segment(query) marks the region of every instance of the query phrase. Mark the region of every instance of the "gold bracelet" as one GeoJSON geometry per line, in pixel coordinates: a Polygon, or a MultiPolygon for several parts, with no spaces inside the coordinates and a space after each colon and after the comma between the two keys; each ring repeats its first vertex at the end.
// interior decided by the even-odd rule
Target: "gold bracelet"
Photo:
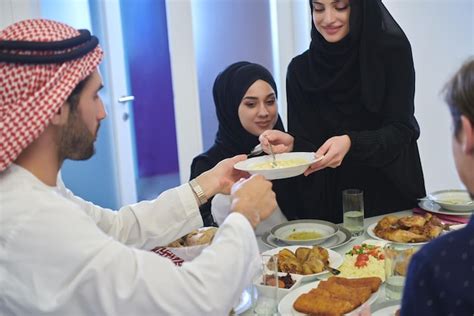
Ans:
{"type": "Polygon", "coordinates": [[[208,199],[205,194],[201,187],[196,180],[197,179],[192,179],[189,183],[190,186],[192,190],[198,199],[198,200],[200,204],[201,205],[205,204],[208,200],[208,199]]]}

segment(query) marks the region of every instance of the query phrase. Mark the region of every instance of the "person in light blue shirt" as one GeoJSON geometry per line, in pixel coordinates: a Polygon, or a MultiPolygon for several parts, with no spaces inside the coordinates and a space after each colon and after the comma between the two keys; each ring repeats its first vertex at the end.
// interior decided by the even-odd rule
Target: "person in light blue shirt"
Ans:
{"type": "MultiPolygon", "coordinates": [[[[409,266],[406,283],[402,300],[401,315],[436,315],[451,316],[474,315],[474,216],[472,216],[468,224],[462,229],[442,236],[427,244],[414,255],[409,266]]],[[[474,58],[465,63],[447,84],[445,90],[445,100],[449,107],[453,123],[453,129],[452,150],[458,174],[469,192],[471,199],[474,199],[474,58]]]]}

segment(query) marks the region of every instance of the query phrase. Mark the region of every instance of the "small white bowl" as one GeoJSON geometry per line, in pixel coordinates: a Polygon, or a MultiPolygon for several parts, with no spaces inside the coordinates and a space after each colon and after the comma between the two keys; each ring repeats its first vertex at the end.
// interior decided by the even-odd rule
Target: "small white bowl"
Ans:
{"type": "Polygon", "coordinates": [[[441,191],[437,191],[429,194],[428,199],[439,205],[444,209],[456,212],[461,212],[474,211],[474,203],[470,196],[468,192],[464,190],[443,190],[441,191]]]}
{"type": "Polygon", "coordinates": [[[251,174],[262,174],[266,179],[271,180],[287,178],[297,176],[303,173],[310,165],[323,158],[323,157],[316,159],[313,152],[291,152],[289,153],[276,154],[275,156],[277,167],[273,168],[269,165],[272,161],[272,156],[268,155],[251,158],[239,162],[234,165],[234,168],[240,170],[245,171],[251,174]],[[284,162],[292,161],[298,160],[302,162],[294,164],[290,166],[282,166],[284,162]],[[265,168],[259,169],[258,166],[262,164],[268,164],[265,168]],[[280,161],[280,166],[277,165],[280,161]]]}
{"type": "MultiPolygon", "coordinates": [[[[254,279],[254,284],[257,289],[258,293],[259,296],[266,297],[272,297],[274,292],[273,293],[274,289],[272,286],[269,286],[261,284],[262,278],[262,276],[258,276],[258,277],[254,279]]],[[[278,300],[280,300],[285,296],[291,291],[298,287],[301,283],[303,276],[301,275],[294,274],[290,274],[292,278],[295,282],[289,289],[283,288],[278,288],[277,291],[278,300]]],[[[283,272],[278,272],[279,277],[280,276],[285,276],[288,274],[283,272]]]]}
{"type": "Polygon", "coordinates": [[[270,233],[276,238],[284,242],[289,245],[315,245],[319,244],[323,242],[327,239],[333,236],[338,232],[339,228],[336,224],[326,221],[320,220],[316,220],[307,219],[303,220],[295,220],[286,222],[275,226],[271,229],[270,233]],[[319,233],[321,237],[310,239],[301,240],[289,239],[289,235],[290,235],[296,232],[306,232],[314,232],[319,233]]]}

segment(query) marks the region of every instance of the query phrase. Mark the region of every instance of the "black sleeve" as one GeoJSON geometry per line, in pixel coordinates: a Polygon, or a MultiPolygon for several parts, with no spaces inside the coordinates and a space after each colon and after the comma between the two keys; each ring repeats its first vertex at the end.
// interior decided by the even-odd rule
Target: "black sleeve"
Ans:
{"type": "Polygon", "coordinates": [[[303,104],[305,101],[303,97],[303,93],[298,84],[297,77],[294,70],[294,62],[291,62],[288,68],[286,81],[287,95],[287,106],[288,128],[288,133],[294,137],[294,146],[293,151],[313,152],[317,150],[317,146],[313,144],[310,137],[307,133],[301,118],[300,116],[305,114],[295,110],[299,107],[295,105],[303,104]]]}
{"type": "Polygon", "coordinates": [[[381,167],[396,159],[400,153],[416,140],[419,136],[419,128],[414,115],[414,104],[415,76],[411,50],[401,49],[398,52],[394,51],[387,55],[384,59],[386,83],[385,90],[385,96],[382,107],[382,125],[381,129],[361,131],[348,131],[347,133],[351,140],[351,148],[346,158],[367,165],[374,167],[381,167]]]}

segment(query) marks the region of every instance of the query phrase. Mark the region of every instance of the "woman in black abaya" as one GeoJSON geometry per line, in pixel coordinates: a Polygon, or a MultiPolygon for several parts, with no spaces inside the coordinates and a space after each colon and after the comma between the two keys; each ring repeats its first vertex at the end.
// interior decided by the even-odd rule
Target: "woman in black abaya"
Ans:
{"type": "MultiPolygon", "coordinates": [[[[259,142],[259,135],[266,130],[273,129],[284,131],[282,122],[278,114],[277,101],[277,88],[271,73],[261,65],[248,62],[238,62],[229,66],[217,76],[213,88],[213,94],[219,126],[214,145],[204,153],[194,158],[191,167],[191,179],[212,168],[221,160],[241,154],[248,154],[259,142]]],[[[213,225],[211,210],[211,200],[199,207],[205,226],[213,225]]]]}
{"type": "Polygon", "coordinates": [[[402,30],[380,0],[311,0],[310,4],[313,18],[310,47],[307,51],[293,59],[288,67],[287,80],[288,115],[288,134],[268,130],[260,139],[266,149],[268,138],[278,151],[315,151],[317,156],[325,155],[321,161],[314,164],[305,173],[306,177],[295,177],[293,185],[288,187],[288,194],[292,196],[291,204],[292,214],[286,215],[295,218],[315,218],[342,223],[342,191],[350,187],[364,190],[365,217],[417,207],[417,198],[425,196],[424,182],[417,142],[420,132],[414,113],[415,74],[410,43],[402,30]]]}

